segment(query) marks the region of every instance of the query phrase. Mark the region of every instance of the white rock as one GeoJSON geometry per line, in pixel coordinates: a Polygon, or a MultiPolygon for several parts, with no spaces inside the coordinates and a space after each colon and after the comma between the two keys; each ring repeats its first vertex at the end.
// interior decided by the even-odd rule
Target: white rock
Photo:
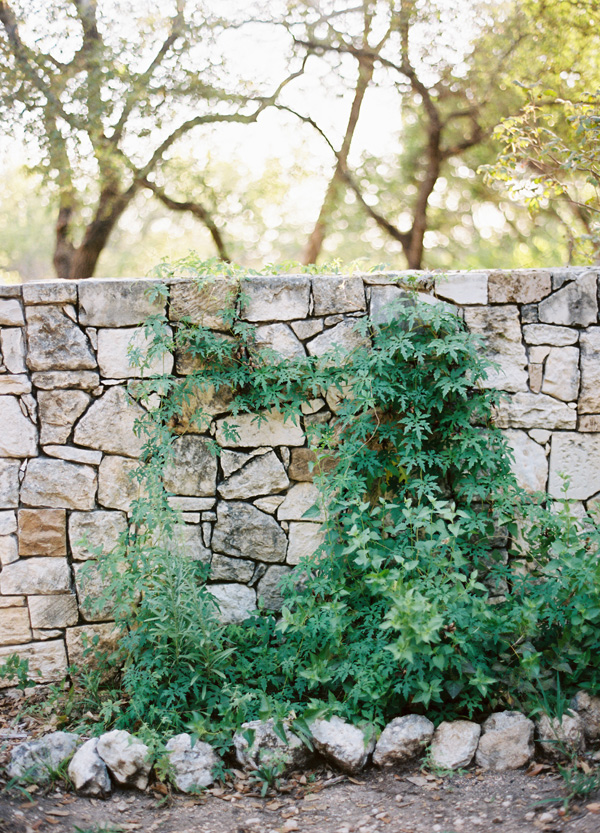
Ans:
{"type": "Polygon", "coordinates": [[[463,720],[458,720],[451,722],[442,721],[435,731],[431,746],[431,761],[436,766],[451,770],[467,767],[472,761],[476,751],[482,728],[474,722],[463,720]]]}
{"type": "Polygon", "coordinates": [[[287,564],[296,565],[304,558],[312,556],[324,541],[324,531],[321,524],[304,522],[291,522],[289,529],[289,541],[287,555],[287,564]]]}
{"type": "Polygon", "coordinates": [[[0,564],[4,566],[17,561],[19,557],[17,542],[17,538],[12,535],[7,536],[0,536],[0,564]]]}
{"type": "Polygon", "coordinates": [[[258,599],[261,601],[265,609],[273,611],[280,610],[284,601],[280,585],[283,578],[291,572],[291,568],[283,565],[270,565],[265,574],[258,583],[257,588],[258,599]]]}
{"type": "MultiPolygon", "coordinates": [[[[16,654],[21,658],[28,661],[30,677],[37,683],[44,683],[64,680],[67,672],[67,658],[63,638],[40,643],[40,642],[19,646],[17,650],[13,645],[0,648],[0,664],[5,663],[9,656],[16,654]]],[[[10,681],[0,680],[0,688],[8,687],[14,683],[10,681]]]]}
{"type": "Polygon", "coordinates": [[[166,302],[164,297],[160,295],[154,300],[150,300],[149,289],[159,281],[132,279],[88,279],[78,284],[80,322],[83,326],[102,327],[122,327],[141,324],[151,315],[164,314],[166,302]]]}
{"type": "Polygon", "coordinates": [[[32,628],[41,629],[62,628],[72,626],[77,624],[79,614],[76,596],[71,593],[66,594],[46,595],[28,595],[28,602],[29,612],[32,628]]]}
{"type": "Polygon", "coordinates": [[[62,444],[66,442],[71,432],[73,424],[84,411],[91,399],[89,395],[80,390],[68,390],[39,391],[38,395],[39,413],[41,425],[41,440],[43,444],[51,443],[62,444]]]}
{"type": "Polygon", "coordinates": [[[51,305],[49,306],[30,306],[26,308],[27,328],[27,363],[32,371],[54,371],[95,369],[97,365],[87,337],[82,331],[60,307],[51,305]]]}
{"type": "Polygon", "coordinates": [[[558,326],[554,326],[546,324],[529,324],[523,326],[523,336],[526,344],[538,345],[568,346],[576,343],[579,337],[579,331],[568,327],[558,326]]]}
{"type": "Polygon", "coordinates": [[[538,307],[538,313],[540,322],[551,324],[586,327],[597,322],[598,312],[597,289],[597,271],[588,271],[541,302],[538,307]]]}
{"type": "Polygon", "coordinates": [[[148,783],[148,778],[152,765],[149,759],[149,750],[147,746],[136,739],[129,732],[122,730],[113,730],[102,735],[98,738],[96,749],[97,753],[107,766],[110,773],[118,784],[122,786],[133,786],[141,790],[145,790],[148,783]]]}
{"type": "Polygon", "coordinates": [[[544,369],[544,377],[542,387],[542,392],[567,402],[576,401],[579,389],[579,349],[575,347],[552,347],[549,352],[544,369]]]}
{"type": "Polygon", "coordinates": [[[311,356],[321,356],[337,348],[341,350],[342,354],[346,355],[361,347],[365,347],[369,345],[369,339],[357,332],[357,319],[353,318],[349,318],[342,321],[333,327],[324,331],[308,342],[307,347],[308,351],[311,356]]]}
{"type": "Polygon", "coordinates": [[[55,557],[33,557],[19,560],[4,566],[0,575],[0,591],[3,595],[36,594],[49,594],[65,592],[69,592],[71,577],[67,559],[55,557]]]}
{"type": "Polygon", "coordinates": [[[28,612],[26,607],[22,606],[15,607],[3,607],[0,611],[0,645],[16,645],[30,642],[32,638],[32,634],[28,612]]]}
{"type": "Polygon", "coordinates": [[[222,312],[234,304],[238,293],[239,288],[238,279],[221,276],[217,277],[203,277],[200,281],[179,279],[170,282],[170,295],[169,316],[171,321],[179,321],[184,317],[194,324],[199,324],[205,327],[218,330],[228,329],[228,325],[224,322],[222,312]]]}
{"type": "Polygon", "coordinates": [[[37,455],[37,446],[38,434],[37,429],[34,425],[22,412],[17,398],[13,396],[0,396],[0,456],[7,457],[33,457],[37,455]]]}
{"type": "Polygon", "coordinates": [[[550,459],[550,467],[548,491],[555,499],[564,497],[562,475],[567,475],[570,479],[569,487],[566,493],[566,497],[571,500],[586,500],[600,491],[600,434],[596,433],[558,432],[553,435],[550,459]]]}
{"type": "Polygon", "coordinates": [[[590,327],[581,334],[581,390],[579,400],[579,407],[580,413],[600,413],[600,363],[597,359],[600,355],[600,327],[590,327]]]}
{"type": "Polygon", "coordinates": [[[272,495],[254,500],[253,503],[257,508],[266,513],[274,514],[281,503],[284,499],[284,495],[272,495]]]}
{"type": "Polygon", "coordinates": [[[172,550],[193,560],[205,563],[209,563],[211,559],[211,552],[204,544],[202,533],[202,527],[198,524],[178,524],[175,529],[173,539],[170,544],[172,550]]]}
{"type": "Polygon", "coordinates": [[[311,520],[324,521],[324,513],[322,507],[322,498],[317,488],[313,483],[305,482],[301,482],[294,485],[288,492],[278,509],[277,516],[279,520],[311,520]],[[309,518],[304,518],[305,514],[316,506],[316,508],[309,518]]]}
{"type": "Polygon", "coordinates": [[[307,320],[291,322],[291,326],[298,338],[304,341],[310,338],[323,330],[324,326],[323,319],[309,319],[307,320]]]}
{"type": "Polygon", "coordinates": [[[32,388],[31,382],[28,376],[21,374],[16,375],[2,374],[0,377],[0,395],[14,394],[18,395],[30,393],[32,388]]]}
{"type": "Polygon", "coordinates": [[[13,748],[7,770],[8,778],[31,781],[35,783],[44,783],[50,780],[52,773],[56,771],[64,761],[72,755],[76,747],[78,738],[76,734],[59,731],[51,733],[35,740],[22,743],[13,748]]]}
{"type": "Polygon", "coordinates": [[[255,335],[256,345],[263,350],[267,348],[274,351],[284,358],[294,358],[306,356],[306,351],[302,344],[287,325],[279,323],[260,326],[256,330],[255,335]]]}
{"type": "Polygon", "coordinates": [[[244,307],[244,318],[249,321],[283,321],[306,318],[309,312],[310,280],[307,276],[286,276],[250,277],[243,280],[241,288],[242,293],[246,300],[244,307]]]}
{"type": "Polygon", "coordinates": [[[122,512],[100,511],[90,512],[71,512],[69,520],[69,537],[73,559],[81,561],[97,557],[98,553],[94,551],[90,551],[88,547],[100,548],[100,554],[111,552],[117,544],[120,536],[125,530],[127,526],[126,516],[122,512]],[[82,542],[87,539],[87,546],[82,542]]]}
{"type": "Polygon", "coordinates": [[[77,298],[77,282],[69,280],[63,280],[49,279],[51,280],[37,281],[24,284],[22,288],[23,298],[26,305],[35,304],[72,304],[76,302],[77,298]]]}
{"type": "Polygon", "coordinates": [[[16,514],[14,511],[7,510],[3,511],[0,511],[0,535],[8,535],[17,531],[17,525],[16,514]]]}
{"type": "Polygon", "coordinates": [[[250,582],[254,574],[256,566],[253,561],[226,556],[216,552],[212,557],[211,563],[210,580],[216,582],[235,582],[243,584],[250,582]]]}
{"type": "Polygon", "coordinates": [[[70,446],[54,445],[45,445],[42,450],[47,456],[65,460],[71,462],[80,463],[90,465],[99,465],[102,459],[102,453],[99,451],[95,451],[88,449],[81,449],[70,446]]]}
{"type": "Polygon", "coordinates": [[[21,500],[25,505],[86,510],[91,510],[94,506],[97,484],[96,472],[92,467],[48,458],[36,458],[29,462],[21,491],[21,500]]]}
{"type": "Polygon", "coordinates": [[[128,512],[131,506],[131,501],[142,496],[143,492],[141,486],[133,476],[139,467],[139,463],[131,458],[112,456],[105,456],[100,465],[98,477],[98,502],[104,507],[128,512]]]}
{"type": "Polygon", "coordinates": [[[111,379],[138,378],[142,376],[158,375],[171,372],[173,367],[173,357],[169,352],[156,356],[144,371],[135,363],[131,359],[129,352],[130,348],[140,353],[141,357],[145,358],[151,345],[151,339],[147,338],[142,328],[124,328],[120,329],[98,329],[98,362],[102,376],[111,379]]]}
{"type": "Polygon", "coordinates": [[[506,430],[505,435],[509,445],[514,453],[514,460],[512,465],[518,484],[529,492],[545,491],[548,474],[548,462],[543,448],[523,431],[515,430],[506,430]]]}
{"type": "Polygon", "coordinates": [[[492,368],[488,369],[488,378],[482,383],[487,387],[491,387],[511,392],[528,391],[527,356],[522,341],[521,327],[518,307],[511,305],[504,305],[496,307],[482,307],[464,308],[465,321],[469,330],[481,337],[485,346],[485,356],[500,365],[498,370],[492,368]]]}
{"type": "Polygon", "coordinates": [[[561,719],[543,714],[537,722],[538,740],[545,754],[552,759],[560,761],[568,760],[574,756],[583,753],[585,749],[585,742],[583,721],[577,713],[570,714],[564,713],[561,719]]]}
{"type": "Polygon", "coordinates": [[[227,623],[242,622],[257,608],[256,601],[256,593],[254,589],[241,584],[229,583],[223,584],[211,584],[206,586],[207,591],[217,600],[219,608],[219,617],[222,622],[227,623]]]}
{"type": "Polygon", "coordinates": [[[531,761],[534,751],[533,738],[534,726],[533,722],[520,713],[512,711],[504,711],[492,715],[484,722],[476,756],[477,764],[483,768],[501,772],[508,770],[517,769],[526,765],[531,761]]]}
{"type": "Polygon", "coordinates": [[[184,793],[197,792],[213,783],[214,779],[212,773],[215,766],[219,763],[220,759],[209,744],[198,740],[192,745],[190,734],[182,733],[170,739],[166,745],[171,772],[169,777],[177,789],[184,793]]]}
{"type": "Polygon", "coordinates": [[[369,739],[363,730],[346,722],[337,716],[333,716],[327,720],[319,718],[310,724],[313,745],[325,758],[345,772],[356,773],[364,768],[375,747],[375,736],[371,732],[369,739]]]}
{"type": "Polygon", "coordinates": [[[217,461],[210,449],[209,443],[205,438],[191,435],[178,437],[173,444],[174,460],[165,469],[164,478],[165,488],[176,495],[198,497],[211,495],[215,493],[217,470],[217,461]]]}
{"type": "Polygon", "coordinates": [[[420,715],[411,714],[406,716],[396,718],[386,725],[377,743],[373,757],[373,762],[378,766],[390,766],[397,763],[403,763],[419,755],[431,742],[434,732],[434,724],[426,718],[420,715]]]}
{"type": "Polygon", "coordinates": [[[486,272],[449,272],[435,279],[435,290],[437,295],[444,299],[460,305],[486,305],[488,300],[488,276],[486,272]]]}
{"type": "Polygon", "coordinates": [[[16,508],[18,504],[19,488],[19,474],[20,462],[17,460],[0,459],[0,509],[7,509],[16,508]]]}
{"type": "Polygon", "coordinates": [[[580,689],[573,698],[570,704],[570,709],[576,711],[583,723],[584,733],[587,740],[592,742],[600,739],[600,696],[594,696],[587,692],[580,689]]]}
{"type": "Polygon", "coordinates": [[[349,312],[366,310],[365,294],[362,278],[358,276],[321,275],[312,278],[312,283],[314,303],[314,315],[328,315],[349,312]]]}
{"type": "Polygon", "coordinates": [[[240,731],[236,732],[233,739],[237,761],[245,770],[254,770],[263,765],[281,764],[285,772],[300,769],[306,764],[310,757],[308,749],[302,742],[291,730],[289,721],[283,721],[283,727],[288,742],[283,741],[275,731],[273,718],[264,721],[256,720],[243,723],[240,731]]]}
{"type": "Polygon", "coordinates": [[[25,323],[20,302],[15,299],[2,299],[0,302],[0,326],[4,327],[21,326],[25,323]]]}
{"type": "Polygon", "coordinates": [[[32,378],[34,386],[40,389],[50,391],[56,391],[57,389],[78,388],[89,390],[94,390],[100,383],[100,378],[98,372],[86,371],[49,371],[45,372],[36,372],[32,374],[32,378]]]}
{"type": "Polygon", "coordinates": [[[576,411],[570,408],[564,403],[550,396],[528,392],[519,392],[507,400],[503,400],[496,409],[496,424],[502,428],[519,428],[530,429],[542,427],[548,430],[565,429],[572,429],[576,428],[577,416],[576,411]]]}
{"type": "Polygon", "coordinates": [[[299,423],[295,424],[290,418],[284,421],[283,414],[273,410],[264,414],[265,418],[259,425],[256,414],[241,414],[218,420],[217,425],[216,440],[220,446],[231,448],[269,446],[300,446],[304,444],[304,433],[299,423]],[[231,428],[235,426],[238,435],[237,439],[227,438],[224,429],[225,422],[231,428]]]}
{"type": "Polygon", "coordinates": [[[281,462],[273,451],[269,451],[268,453],[250,458],[248,462],[218,487],[219,494],[226,499],[247,498],[279,491],[288,487],[290,483],[289,479],[281,462]]]}
{"type": "Polygon", "coordinates": [[[25,361],[25,350],[23,338],[23,330],[20,328],[9,328],[1,330],[0,334],[1,338],[2,354],[3,361],[10,374],[22,374],[27,372],[25,361]]]}
{"type": "Polygon", "coordinates": [[[110,453],[137,458],[140,454],[146,437],[137,435],[135,428],[136,424],[144,415],[144,411],[128,394],[124,387],[119,385],[111,387],[98,399],[93,403],[79,421],[74,432],[74,442],[80,445],[110,453]]]}
{"type": "Polygon", "coordinates": [[[75,790],[80,795],[97,798],[106,798],[111,792],[112,786],[106,765],[97,752],[98,738],[92,738],[84,743],[77,751],[70,762],[68,769],[68,774],[75,790]]]}

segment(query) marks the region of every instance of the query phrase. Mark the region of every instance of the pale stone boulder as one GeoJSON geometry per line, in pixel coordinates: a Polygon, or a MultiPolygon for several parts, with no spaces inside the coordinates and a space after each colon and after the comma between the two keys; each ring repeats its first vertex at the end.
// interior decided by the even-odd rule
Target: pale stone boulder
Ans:
{"type": "Polygon", "coordinates": [[[488,378],[482,382],[487,387],[491,387],[510,392],[528,391],[527,357],[522,341],[521,327],[518,307],[510,305],[498,307],[466,307],[464,311],[465,321],[469,330],[482,338],[486,357],[499,365],[499,369],[488,368],[488,378]]]}
{"type": "Polygon", "coordinates": [[[290,483],[289,479],[281,462],[273,451],[253,457],[240,469],[218,486],[218,493],[225,499],[248,498],[280,491],[287,488],[290,483]]]}
{"type": "Polygon", "coordinates": [[[574,710],[580,717],[582,721],[585,737],[588,741],[593,742],[600,740],[600,696],[595,696],[586,691],[580,690],[572,699],[570,705],[571,710],[574,710]]]}
{"type": "Polygon", "coordinates": [[[600,491],[600,434],[596,433],[558,432],[553,435],[550,459],[550,467],[548,491],[555,498],[564,498],[562,474],[566,475],[570,478],[570,482],[566,497],[571,500],[587,500],[600,491]]]}
{"type": "Polygon", "coordinates": [[[541,389],[543,393],[550,395],[567,402],[576,401],[579,389],[579,349],[575,347],[552,347],[545,362],[543,385],[541,389]]]}
{"type": "Polygon", "coordinates": [[[259,509],[270,514],[275,514],[278,507],[284,499],[284,495],[273,495],[265,497],[253,501],[253,504],[259,509]]]}
{"type": "Polygon", "coordinates": [[[234,501],[219,503],[217,509],[218,521],[214,528],[212,540],[212,549],[223,554],[241,558],[247,558],[268,562],[284,562],[287,546],[287,537],[273,517],[246,503],[234,501]]]}
{"type": "Polygon", "coordinates": [[[66,511],[62,509],[23,509],[19,510],[18,521],[19,553],[21,557],[28,556],[67,556],[66,539],[66,511]]]}
{"type": "Polygon", "coordinates": [[[78,738],[76,734],[59,731],[51,733],[33,741],[29,741],[19,744],[12,750],[10,761],[7,767],[8,778],[31,781],[35,783],[44,783],[49,781],[56,770],[72,755],[76,748],[78,738]]]}
{"type": "Polygon", "coordinates": [[[147,369],[142,370],[130,355],[130,348],[139,352],[143,360],[151,345],[151,338],[146,336],[143,328],[133,328],[111,329],[107,328],[98,330],[98,362],[102,376],[111,379],[121,379],[145,377],[171,372],[173,367],[173,356],[167,352],[154,358],[147,369]]]}
{"type": "Polygon", "coordinates": [[[476,762],[480,767],[500,772],[520,768],[528,764],[533,757],[534,751],[533,737],[534,729],[533,722],[520,713],[512,711],[506,711],[492,714],[483,724],[482,733],[476,755],[476,762]]]}
{"type": "Polygon", "coordinates": [[[80,390],[68,390],[55,390],[50,392],[40,391],[38,395],[39,414],[41,425],[41,434],[40,439],[43,444],[52,443],[65,443],[70,435],[73,424],[85,410],[91,399],[89,395],[80,390]]]}
{"type": "MultiPolygon", "coordinates": [[[[45,642],[38,642],[20,646],[16,651],[14,646],[0,647],[0,664],[5,663],[9,656],[17,653],[20,658],[29,661],[29,676],[35,683],[46,683],[62,680],[66,677],[67,669],[67,659],[63,639],[53,639],[45,642]]],[[[0,680],[0,689],[8,687],[15,683],[9,680],[0,680]]]]}
{"type": "Polygon", "coordinates": [[[283,414],[274,410],[264,413],[264,418],[259,424],[256,414],[240,414],[223,419],[217,420],[216,440],[221,447],[236,448],[266,446],[302,446],[306,438],[298,420],[295,424],[290,417],[284,421],[283,414]],[[227,438],[225,430],[225,423],[231,428],[235,427],[237,434],[237,438],[227,438]]]}
{"type": "Polygon", "coordinates": [[[37,371],[68,370],[83,370],[96,368],[97,364],[87,337],[82,331],[59,306],[30,306],[26,308],[28,349],[27,362],[31,370],[37,371]]]}
{"type": "Polygon", "coordinates": [[[15,299],[2,299],[0,302],[0,326],[4,327],[21,326],[25,324],[22,308],[20,302],[15,299]]]}
{"type": "Polygon", "coordinates": [[[132,786],[144,791],[148,784],[148,778],[152,766],[149,748],[126,731],[122,730],[113,730],[100,736],[97,742],[96,751],[99,756],[104,762],[116,783],[122,786],[132,786]]]}
{"type": "Polygon", "coordinates": [[[145,436],[136,430],[136,425],[142,418],[145,412],[129,395],[123,386],[112,386],[98,399],[92,404],[76,425],[74,433],[74,443],[108,453],[138,458],[145,440],[145,436]]]}
{"type": "Polygon", "coordinates": [[[143,492],[142,487],[133,476],[139,467],[139,463],[131,458],[112,456],[105,456],[100,465],[98,477],[98,501],[104,508],[121,510],[127,513],[130,509],[132,500],[142,497],[143,492]]]}
{"type": "Polygon", "coordinates": [[[314,748],[329,761],[343,771],[351,774],[360,772],[366,766],[368,759],[375,747],[375,737],[373,733],[368,737],[364,730],[350,724],[337,716],[333,716],[328,719],[318,719],[309,724],[314,748]]]}
{"type": "Polygon", "coordinates": [[[312,284],[314,304],[314,316],[327,315],[366,310],[366,305],[364,287],[362,278],[358,276],[324,275],[312,277],[312,284]]]}
{"type": "Polygon", "coordinates": [[[68,775],[76,792],[81,795],[93,798],[105,798],[109,796],[112,790],[112,786],[107,766],[97,753],[98,738],[92,738],[84,743],[76,752],[69,764],[68,775]]]}
{"type": "Polygon", "coordinates": [[[512,465],[513,471],[519,485],[529,492],[545,491],[548,475],[548,462],[544,450],[539,444],[529,437],[525,431],[515,430],[508,430],[504,432],[508,442],[514,454],[512,465]]]}
{"type": "Polygon", "coordinates": [[[32,636],[29,615],[26,607],[21,606],[19,607],[12,607],[2,608],[0,612],[0,645],[14,645],[31,642],[32,636]]]}
{"type": "Polygon", "coordinates": [[[256,593],[254,589],[241,584],[229,583],[207,585],[207,590],[217,602],[219,610],[219,619],[224,623],[232,623],[244,621],[251,613],[257,609],[256,600],[256,593]]]}
{"type": "MultiPolygon", "coordinates": [[[[176,280],[170,283],[170,296],[169,317],[171,321],[179,321],[185,318],[194,324],[199,324],[210,329],[221,330],[229,329],[229,325],[223,321],[222,310],[233,308],[240,284],[236,278],[222,277],[209,278],[200,283],[190,280],[176,280]]],[[[273,318],[279,317],[274,314],[273,318]]]]}
{"type": "Polygon", "coordinates": [[[434,732],[434,724],[424,716],[413,714],[396,718],[386,725],[377,742],[372,761],[378,766],[389,766],[404,763],[420,755],[431,742],[434,732]]]}
{"type": "Polygon", "coordinates": [[[581,390],[579,400],[579,413],[600,413],[600,362],[598,358],[600,354],[600,327],[590,327],[582,333],[580,338],[581,350],[581,390]]]}
{"type": "Polygon", "coordinates": [[[36,426],[22,412],[17,398],[13,396],[0,396],[0,457],[35,457],[38,452],[38,432],[36,426]]]}
{"type": "Polygon", "coordinates": [[[265,574],[258,583],[257,588],[257,593],[259,601],[261,602],[265,609],[273,611],[281,610],[284,600],[281,588],[281,580],[291,572],[291,568],[283,565],[273,565],[268,567],[265,574]]]}
{"type": "Polygon", "coordinates": [[[7,509],[16,508],[18,504],[19,492],[19,473],[20,463],[18,460],[0,459],[0,509],[7,509]]]}
{"type": "Polygon", "coordinates": [[[590,271],[583,274],[574,281],[569,283],[539,304],[538,313],[540,322],[559,325],[585,327],[597,322],[598,316],[597,284],[598,280],[597,271],[590,271]]]}
{"type": "Polygon", "coordinates": [[[274,721],[271,717],[267,721],[254,720],[242,724],[241,730],[235,733],[233,740],[236,758],[239,764],[246,770],[255,770],[262,766],[281,764],[286,772],[302,769],[310,758],[309,751],[300,739],[292,732],[289,721],[282,721],[287,743],[275,732],[274,721]]]}
{"type": "Polygon", "coordinates": [[[431,745],[431,762],[438,767],[450,770],[468,767],[473,759],[477,748],[482,728],[474,722],[463,720],[457,720],[450,722],[442,721],[435,731],[431,745]]]}
{"type": "Polygon", "coordinates": [[[513,428],[534,429],[543,426],[546,430],[569,429],[575,429],[577,421],[577,413],[565,403],[544,394],[536,394],[529,392],[520,392],[506,400],[501,401],[495,410],[495,421],[497,426],[501,428],[513,428]]]}
{"type": "Polygon", "coordinates": [[[88,279],[79,282],[79,319],[81,325],[95,327],[124,327],[142,324],[150,315],[161,315],[165,313],[166,299],[160,293],[154,300],[150,299],[149,290],[159,282],[155,281],[133,279],[88,279]]]}
{"type": "Polygon", "coordinates": [[[78,608],[76,596],[71,593],[66,594],[48,595],[32,595],[28,596],[29,613],[32,627],[38,629],[44,629],[63,628],[76,625],[78,620],[78,608]]]}
{"type": "Polygon", "coordinates": [[[462,305],[485,305],[488,301],[488,274],[484,272],[448,272],[441,276],[436,276],[435,283],[435,289],[436,295],[445,300],[462,305]]]}
{"type": "Polygon", "coordinates": [[[543,714],[537,722],[537,728],[538,740],[544,753],[553,760],[562,761],[571,759],[575,755],[581,755],[585,749],[584,725],[578,713],[571,714],[565,713],[561,719],[543,714]]]}
{"type": "Polygon", "coordinates": [[[197,792],[213,783],[214,779],[212,772],[215,766],[219,763],[220,759],[209,744],[198,740],[192,746],[192,740],[189,734],[183,733],[169,739],[165,747],[171,769],[170,780],[179,791],[186,793],[197,792]]]}
{"type": "Polygon", "coordinates": [[[288,492],[284,500],[279,507],[277,513],[278,520],[291,520],[298,521],[303,520],[320,521],[324,521],[324,511],[322,507],[323,502],[322,497],[316,486],[312,483],[306,482],[301,482],[294,485],[288,492]],[[311,509],[310,518],[305,518],[305,514],[311,509]],[[317,509],[313,510],[316,505],[317,509]]]}
{"type": "Polygon", "coordinates": [[[239,471],[245,465],[253,458],[267,453],[271,450],[265,446],[254,450],[248,453],[244,452],[233,451],[225,449],[221,451],[219,458],[224,475],[227,479],[235,472],[239,471]]]}
{"type": "Polygon", "coordinates": [[[96,471],[93,467],[47,458],[35,458],[29,462],[21,492],[21,500],[25,505],[86,510],[90,510],[94,507],[97,485],[96,471]]]}
{"type": "Polygon", "coordinates": [[[173,444],[174,460],[166,467],[164,477],[165,488],[176,495],[191,496],[205,496],[214,494],[216,485],[217,467],[216,458],[210,449],[209,443],[205,438],[196,436],[181,436],[173,444]]]}
{"type": "Polygon", "coordinates": [[[269,349],[274,351],[281,357],[285,359],[292,359],[306,356],[306,351],[302,344],[286,324],[278,323],[260,326],[255,330],[255,338],[257,347],[261,349],[269,349]]]}
{"type": "Polygon", "coordinates": [[[344,354],[348,354],[362,347],[368,347],[370,340],[357,331],[357,319],[353,318],[349,318],[342,321],[331,328],[326,330],[308,342],[307,347],[308,351],[311,356],[321,356],[338,348],[344,354]]]}
{"type": "Polygon", "coordinates": [[[310,278],[303,276],[290,275],[286,276],[249,277],[244,279],[241,287],[245,300],[243,317],[249,321],[285,321],[307,317],[309,310],[310,288],[310,278]]]}
{"type": "Polygon", "coordinates": [[[293,565],[299,564],[302,559],[312,556],[322,544],[324,540],[324,531],[321,524],[306,522],[291,522],[289,529],[289,542],[287,554],[287,563],[293,565]]]}
{"type": "Polygon", "coordinates": [[[11,564],[4,566],[0,575],[0,594],[9,595],[52,594],[56,593],[69,592],[71,578],[68,564],[66,558],[46,557],[22,559],[11,564]]]}
{"type": "Polygon", "coordinates": [[[0,332],[2,353],[2,359],[9,373],[14,374],[23,374],[27,372],[25,361],[25,348],[23,338],[23,330],[19,328],[4,329],[0,332]]]}

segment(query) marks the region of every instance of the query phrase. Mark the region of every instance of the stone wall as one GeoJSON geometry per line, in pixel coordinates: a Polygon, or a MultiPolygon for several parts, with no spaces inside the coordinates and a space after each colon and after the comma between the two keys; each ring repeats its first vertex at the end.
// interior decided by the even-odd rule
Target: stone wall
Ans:
{"type": "MultiPolygon", "coordinates": [[[[0,660],[18,652],[45,681],[61,678],[68,664],[81,661],[83,632],[110,639],[110,610],[96,616],[85,606],[80,569],[94,554],[80,544],[85,533],[93,544],[109,550],[127,524],[128,510],[137,490],[129,477],[141,447],[132,427],[142,408],[127,392],[140,372],[129,361],[128,346],[132,340],[143,348],[144,338],[139,326],[148,314],[166,312],[174,328],[183,315],[218,328],[226,281],[200,296],[191,281],[171,280],[168,300],[148,301],[143,280],[92,280],[0,286],[0,660]]],[[[600,328],[598,320],[598,270],[589,269],[534,270],[457,273],[443,276],[420,274],[420,291],[457,305],[471,330],[485,337],[488,355],[499,363],[489,382],[509,394],[497,417],[516,453],[516,473],[525,486],[561,496],[561,472],[572,476],[568,496],[589,505],[600,493],[600,328]]],[[[227,442],[222,426],[228,403],[214,396],[208,403],[213,420],[210,432],[224,449],[218,461],[206,451],[207,436],[187,432],[176,441],[177,464],[167,477],[172,503],[184,513],[180,542],[194,557],[211,563],[210,584],[230,619],[255,606],[259,596],[276,607],[278,579],[319,543],[320,524],[302,518],[315,499],[303,426],[285,425],[276,413],[258,429],[247,416],[238,417],[239,441],[227,442]]],[[[253,277],[244,280],[245,318],[257,324],[257,340],[287,356],[324,353],[336,342],[349,349],[357,342],[352,322],[369,311],[376,322],[385,320],[391,300],[404,292],[388,275],[253,277]]],[[[304,422],[328,420],[337,403],[330,398],[306,406],[304,422]]],[[[155,368],[190,372],[185,356],[163,356],[155,368]]]]}

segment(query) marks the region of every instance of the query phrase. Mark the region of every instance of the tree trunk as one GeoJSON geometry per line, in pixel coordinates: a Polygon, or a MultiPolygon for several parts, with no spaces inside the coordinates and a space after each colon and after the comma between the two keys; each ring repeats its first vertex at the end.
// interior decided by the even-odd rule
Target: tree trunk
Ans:
{"type": "Polygon", "coordinates": [[[75,248],[69,238],[69,228],[72,216],[73,210],[71,205],[61,204],[59,208],[59,212],[56,227],[55,249],[53,259],[53,263],[57,277],[60,279],[69,279],[71,270],[71,264],[75,248]]]}

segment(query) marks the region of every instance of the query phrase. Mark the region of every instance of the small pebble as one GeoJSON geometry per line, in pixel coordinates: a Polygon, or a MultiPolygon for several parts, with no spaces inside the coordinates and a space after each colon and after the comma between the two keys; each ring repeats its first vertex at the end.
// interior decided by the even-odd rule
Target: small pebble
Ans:
{"type": "Polygon", "coordinates": [[[538,821],[545,823],[550,822],[554,820],[554,814],[551,812],[544,812],[538,817],[538,821]]]}
{"type": "Polygon", "coordinates": [[[535,817],[535,812],[531,811],[527,813],[526,813],[524,817],[526,821],[532,821],[535,817]]]}

